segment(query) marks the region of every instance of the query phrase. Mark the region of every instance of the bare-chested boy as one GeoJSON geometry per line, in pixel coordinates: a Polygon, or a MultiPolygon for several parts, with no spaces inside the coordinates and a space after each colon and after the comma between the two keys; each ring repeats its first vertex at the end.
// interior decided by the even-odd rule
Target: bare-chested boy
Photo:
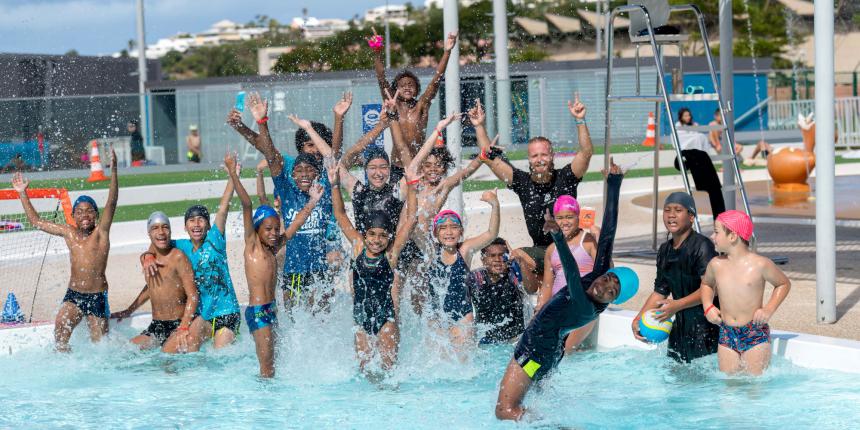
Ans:
{"type": "Polygon", "coordinates": [[[165,213],[157,211],[148,216],[147,229],[150,240],[155,250],[153,253],[159,270],[154,277],[146,271],[146,285],[130,306],[125,310],[111,314],[111,318],[116,318],[120,321],[128,317],[148,300],[152,303],[152,322],[141,334],[131,339],[131,343],[138,345],[142,349],[161,347],[163,352],[171,353],[188,352],[188,344],[189,328],[196,312],[199,301],[199,295],[194,279],[194,273],[190,262],[183,252],[171,245],[171,228],[169,219],[165,213]]]}
{"type": "Polygon", "coordinates": [[[72,213],[76,225],[62,225],[46,221],[40,218],[26,193],[29,183],[19,172],[15,174],[12,181],[13,188],[17,191],[29,222],[36,228],[52,235],[63,237],[69,250],[71,267],[69,286],[55,320],[55,348],[61,352],[70,352],[69,342],[73,329],[86,317],[92,342],[99,341],[108,331],[109,310],[107,296],[108,285],[105,274],[110,246],[109,233],[117,203],[118,189],[118,179],[115,152],[111,148],[111,173],[109,193],[104,210],[100,217],[97,205],[91,197],[84,195],[77,198],[73,204],[72,213]]]}
{"type": "Polygon", "coordinates": [[[790,280],[770,259],[757,254],[749,249],[749,241],[753,232],[753,223],[745,213],[730,209],[720,214],[715,221],[713,238],[718,252],[726,254],[711,259],[701,283],[701,294],[705,315],[710,322],[720,326],[718,357],[720,370],[728,374],[743,372],[759,376],[768,366],[771,354],[770,328],[767,323],[790,291],[790,280]],[[769,282],[775,287],[768,303],[763,306],[765,282],[769,282]],[[719,295],[720,307],[716,307],[713,302],[715,293],[719,295]]]}
{"type": "Polygon", "coordinates": [[[274,360],[275,333],[272,328],[277,324],[276,312],[275,289],[277,282],[277,255],[284,242],[292,238],[309,217],[325,192],[321,184],[313,184],[309,190],[309,200],[296,216],[282,236],[280,216],[274,208],[266,205],[259,206],[252,216],[251,210],[252,204],[250,197],[239,179],[235,158],[229,156],[224,159],[242,206],[245,244],[244,255],[245,271],[249,292],[249,302],[245,312],[246,323],[254,339],[262,377],[273,377],[275,373],[274,360]]]}
{"type": "MultiPolygon", "coordinates": [[[[420,83],[416,75],[406,69],[396,75],[390,84],[385,77],[385,70],[383,65],[381,44],[370,42],[376,40],[381,41],[381,37],[375,34],[368,41],[375,53],[374,58],[374,64],[377,80],[384,100],[386,96],[386,90],[391,88],[391,92],[399,91],[397,108],[398,120],[405,141],[410,152],[413,156],[418,152],[420,145],[424,140],[431,104],[437,93],[442,78],[447,66],[451,53],[457,41],[457,33],[449,33],[444,43],[444,52],[437,66],[436,71],[424,92],[416,99],[420,91],[420,83]]],[[[399,153],[395,152],[392,157],[393,170],[397,176],[402,176],[406,162],[402,161],[399,153]]]]}

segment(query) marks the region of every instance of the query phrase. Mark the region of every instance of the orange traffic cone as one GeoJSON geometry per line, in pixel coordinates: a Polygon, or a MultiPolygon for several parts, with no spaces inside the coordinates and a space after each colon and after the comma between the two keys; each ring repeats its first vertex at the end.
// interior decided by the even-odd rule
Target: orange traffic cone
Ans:
{"type": "Polygon", "coordinates": [[[655,146],[656,142],[655,140],[656,134],[656,129],[655,118],[653,112],[649,112],[649,116],[647,125],[646,136],[645,140],[642,142],[642,146],[651,147],[655,146]]]}
{"type": "Polygon", "coordinates": [[[88,182],[105,181],[109,179],[104,175],[104,171],[100,160],[98,146],[98,142],[92,139],[91,144],[90,160],[91,164],[91,173],[87,181],[88,182]]]}

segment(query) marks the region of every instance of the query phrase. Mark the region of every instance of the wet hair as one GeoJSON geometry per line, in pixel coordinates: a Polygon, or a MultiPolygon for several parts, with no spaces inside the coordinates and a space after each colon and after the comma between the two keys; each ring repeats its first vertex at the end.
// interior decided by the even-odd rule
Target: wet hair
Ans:
{"type": "Polygon", "coordinates": [[[683,122],[684,113],[690,113],[691,121],[692,124],[692,113],[689,108],[684,107],[679,109],[678,114],[678,121],[682,123],[683,124],[687,124],[683,122]]]}
{"type": "Polygon", "coordinates": [[[387,154],[384,149],[377,147],[372,147],[367,149],[365,153],[365,157],[364,168],[366,169],[368,164],[372,161],[377,159],[381,159],[390,165],[390,160],[387,154]]]}
{"type": "MultiPolygon", "coordinates": [[[[325,125],[321,123],[312,121],[311,125],[313,129],[327,144],[332,145],[332,131],[325,125]]],[[[295,142],[298,152],[301,153],[304,146],[311,138],[309,134],[304,129],[300,128],[295,132],[295,142]]]]}
{"type": "Polygon", "coordinates": [[[210,214],[208,210],[205,206],[201,205],[193,205],[187,209],[184,215],[184,222],[186,222],[191,218],[199,216],[204,218],[209,224],[210,220],[210,214]]]}
{"type": "Polygon", "coordinates": [[[373,210],[368,213],[366,227],[364,234],[366,235],[368,230],[371,228],[381,228],[386,231],[389,235],[393,234],[395,228],[390,217],[386,212],[379,210],[373,210]]]}
{"type": "Polygon", "coordinates": [[[452,168],[454,164],[454,159],[446,147],[434,147],[430,152],[428,156],[434,156],[442,162],[443,167],[446,172],[452,168]]]}
{"type": "MultiPolygon", "coordinates": [[[[722,224],[721,225],[722,229],[726,235],[727,234],[734,232],[733,231],[729,229],[729,228],[722,224]]],[[[750,242],[748,240],[744,239],[738,235],[738,239],[748,247],[750,246],[750,242]]]]}
{"type": "Polygon", "coordinates": [[[481,255],[484,256],[490,247],[499,245],[505,247],[507,251],[505,252],[509,252],[509,250],[507,250],[507,243],[503,238],[499,237],[497,237],[491,242],[483,248],[481,250],[481,255]]]}
{"type": "Polygon", "coordinates": [[[528,140],[527,145],[529,145],[535,142],[545,142],[550,148],[551,151],[552,149],[552,144],[551,140],[546,137],[542,136],[537,136],[528,140]]]}
{"type": "Polygon", "coordinates": [[[299,164],[306,164],[312,166],[316,170],[318,174],[321,174],[323,169],[322,161],[315,156],[310,154],[304,153],[299,153],[299,155],[295,158],[293,166],[293,172],[299,164]]]}
{"type": "Polygon", "coordinates": [[[396,91],[398,82],[403,78],[407,78],[412,79],[416,87],[416,96],[412,99],[418,99],[417,95],[421,93],[421,85],[419,80],[417,76],[413,73],[407,70],[403,70],[396,75],[390,86],[393,95],[396,91]]]}

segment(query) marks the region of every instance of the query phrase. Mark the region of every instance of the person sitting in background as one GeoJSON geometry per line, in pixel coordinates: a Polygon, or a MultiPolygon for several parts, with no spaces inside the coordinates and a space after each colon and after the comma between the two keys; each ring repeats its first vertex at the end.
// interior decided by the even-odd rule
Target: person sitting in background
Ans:
{"type": "MultiPolygon", "coordinates": [[[[691,173],[697,190],[707,192],[710,200],[711,208],[714,217],[725,211],[725,203],[722,192],[722,186],[713,163],[708,152],[710,144],[705,134],[697,132],[678,129],[677,133],[685,168],[691,173]]],[[[680,108],[676,127],[693,126],[697,125],[693,120],[692,114],[688,108],[680,108]]],[[[675,168],[680,171],[681,167],[676,157],[675,168]]]]}
{"type": "Polygon", "coordinates": [[[0,168],[0,173],[19,172],[30,170],[29,165],[24,161],[21,153],[17,153],[1,170],[0,168]]]}
{"type": "MultiPolygon", "coordinates": [[[[708,138],[711,145],[717,154],[722,153],[722,145],[721,140],[725,130],[711,130],[708,134],[708,138]]],[[[714,111],[714,119],[709,124],[709,126],[722,126],[722,116],[719,108],[714,111]]],[[[742,157],[743,146],[738,143],[735,143],[735,154],[742,157]]]]}
{"type": "Polygon", "coordinates": [[[200,163],[202,156],[202,148],[201,139],[199,133],[198,126],[194,124],[189,126],[189,134],[186,138],[186,144],[188,149],[187,156],[188,161],[192,163],[200,163]]]}
{"type": "Polygon", "coordinates": [[[475,320],[479,333],[483,332],[479,339],[479,344],[509,343],[524,331],[523,295],[530,293],[522,289],[521,279],[518,275],[519,267],[509,256],[510,251],[507,242],[501,238],[497,238],[481,250],[481,260],[484,267],[470,272],[469,292],[474,310],[475,320]]]}
{"type": "Polygon", "coordinates": [[[139,129],[138,122],[137,120],[128,121],[127,130],[130,134],[130,138],[131,166],[136,167],[140,167],[146,165],[146,153],[145,151],[143,137],[139,129]]]}

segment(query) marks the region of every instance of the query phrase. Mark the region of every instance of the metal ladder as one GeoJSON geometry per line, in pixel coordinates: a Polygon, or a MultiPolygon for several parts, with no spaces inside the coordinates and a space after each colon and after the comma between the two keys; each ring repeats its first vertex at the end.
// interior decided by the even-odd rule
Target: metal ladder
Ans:
{"type": "MultiPolygon", "coordinates": [[[[723,191],[740,191],[745,212],[751,216],[747,193],[743,182],[737,157],[734,152],[734,140],[727,126],[725,113],[729,111],[724,102],[720,93],[713,58],[709,45],[707,31],[702,13],[697,6],[690,4],[671,6],[670,13],[679,12],[693,12],[697,18],[713,87],[716,92],[703,94],[671,94],[667,91],[662,60],[661,46],[674,45],[679,49],[679,67],[683,77],[683,57],[680,44],[688,39],[688,34],[655,35],[650,15],[646,7],[642,5],[624,5],[614,8],[608,18],[606,30],[606,44],[607,66],[605,114],[604,169],[609,169],[609,146],[611,135],[611,105],[616,102],[655,102],[658,120],[660,111],[659,104],[663,103],[669,122],[673,146],[681,169],[683,184],[688,194],[693,195],[682,155],[676,126],[673,119],[670,101],[717,101],[722,121],[722,126],[703,126],[681,127],[682,130],[695,131],[703,131],[722,130],[724,135],[723,153],[711,157],[712,161],[731,161],[736,180],[735,185],[722,186],[723,191]],[[649,35],[635,37],[631,37],[631,41],[636,47],[635,65],[636,95],[615,95],[611,94],[613,70],[614,19],[621,13],[628,13],[642,11],[649,35]],[[649,44],[652,50],[657,71],[657,95],[640,95],[640,75],[639,46],[649,44]]],[[[655,160],[654,201],[656,202],[658,190],[659,140],[655,146],[655,160]]],[[[656,251],[656,214],[654,220],[654,242],[652,246],[656,251]]],[[[694,227],[699,233],[701,229],[696,217],[694,227]]],[[[755,243],[755,235],[750,242],[755,243]]]]}

